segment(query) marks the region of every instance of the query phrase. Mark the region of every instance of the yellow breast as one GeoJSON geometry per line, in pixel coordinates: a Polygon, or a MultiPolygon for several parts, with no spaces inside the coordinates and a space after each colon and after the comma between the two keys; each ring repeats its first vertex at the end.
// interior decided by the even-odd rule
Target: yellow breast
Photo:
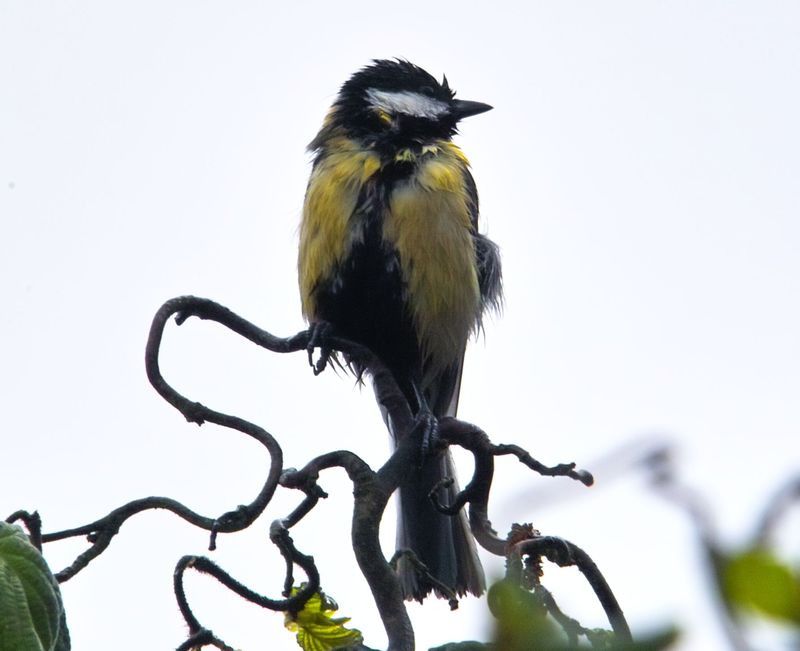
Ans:
{"type": "MultiPolygon", "coordinates": [[[[388,165],[398,162],[416,163],[414,174],[398,183],[388,194],[388,205],[383,207],[383,239],[398,252],[405,289],[405,297],[428,373],[434,375],[459,360],[467,339],[479,320],[480,300],[471,218],[473,206],[466,188],[467,159],[453,143],[442,142],[418,152],[402,149],[388,165]]],[[[309,322],[317,319],[315,291],[321,284],[334,278],[338,268],[347,257],[362,231],[354,225],[353,217],[357,202],[365,183],[381,169],[382,162],[375,152],[347,139],[329,143],[329,153],[317,162],[308,185],[300,230],[299,275],[303,314],[309,322]]]]}
{"type": "Polygon", "coordinates": [[[353,142],[342,139],[335,150],[317,164],[309,181],[304,204],[300,233],[298,267],[303,316],[310,321],[316,320],[314,292],[320,282],[329,278],[351,249],[356,232],[348,226],[364,183],[380,168],[380,159],[374,152],[357,147],[353,142]]]}
{"type": "Polygon", "coordinates": [[[390,196],[389,207],[384,226],[384,238],[398,250],[403,275],[407,288],[407,300],[424,357],[429,365],[429,372],[435,373],[458,361],[471,331],[475,328],[480,312],[479,289],[471,221],[472,208],[465,184],[466,160],[460,150],[450,143],[444,143],[431,155],[423,157],[415,174],[396,188],[390,196]]]}

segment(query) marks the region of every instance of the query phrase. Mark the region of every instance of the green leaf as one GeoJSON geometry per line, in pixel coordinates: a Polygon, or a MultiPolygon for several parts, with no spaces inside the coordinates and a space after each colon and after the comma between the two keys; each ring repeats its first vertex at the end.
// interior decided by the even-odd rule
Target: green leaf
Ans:
{"type": "MultiPolygon", "coordinates": [[[[592,642],[591,648],[607,651],[663,651],[673,647],[679,637],[679,632],[675,627],[648,634],[637,636],[635,641],[628,643],[617,642],[612,634],[607,634],[605,642],[595,638],[592,642]]],[[[431,651],[500,651],[501,646],[471,641],[450,643],[428,650],[431,651]]],[[[553,643],[548,642],[543,646],[540,640],[528,640],[525,647],[526,651],[533,649],[537,651],[587,651],[588,647],[584,644],[577,646],[569,645],[565,642],[553,643]]]]}
{"type": "Polygon", "coordinates": [[[723,591],[729,602],[740,608],[753,610],[762,614],[782,621],[800,625],[800,577],[789,567],[766,550],[753,549],[727,558],[723,564],[722,573],[723,591]]]}
{"type": "MultiPolygon", "coordinates": [[[[589,648],[584,640],[576,646],[568,643],[566,634],[560,625],[556,624],[542,604],[529,591],[502,579],[490,588],[487,599],[491,612],[497,618],[493,645],[484,647],[488,651],[492,649],[507,651],[581,651],[589,648]]],[[[587,629],[580,627],[593,649],[602,649],[606,651],[661,651],[674,645],[678,637],[678,629],[671,628],[644,636],[639,636],[632,642],[620,642],[613,632],[603,629],[587,629]]],[[[452,649],[460,649],[455,644],[452,649]]],[[[450,647],[441,647],[449,651],[450,647]]]]}
{"type": "MultiPolygon", "coordinates": [[[[287,613],[285,620],[286,628],[296,633],[297,641],[300,647],[306,651],[331,651],[335,649],[344,649],[362,644],[362,633],[356,629],[348,629],[343,625],[351,619],[346,617],[334,618],[330,616],[338,610],[337,603],[320,592],[316,592],[309,600],[301,611],[294,617],[287,613]]],[[[299,591],[295,587],[292,591],[293,596],[299,591]]]]}
{"type": "Polygon", "coordinates": [[[40,552],[32,545],[21,528],[0,521],[0,651],[69,651],[69,639],[57,583],[40,552]]]}
{"type": "Polygon", "coordinates": [[[496,648],[506,651],[526,651],[530,649],[552,649],[562,644],[564,638],[562,633],[547,616],[547,612],[531,593],[508,581],[502,580],[492,585],[487,596],[488,605],[496,620],[495,624],[494,641],[496,648]]]}

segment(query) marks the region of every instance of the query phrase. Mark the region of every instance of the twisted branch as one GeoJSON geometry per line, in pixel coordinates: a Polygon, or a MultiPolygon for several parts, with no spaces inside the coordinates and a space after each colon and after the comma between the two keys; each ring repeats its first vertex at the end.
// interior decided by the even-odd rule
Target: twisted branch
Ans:
{"type": "MultiPolygon", "coordinates": [[[[209,645],[226,650],[231,649],[198,621],[190,609],[183,587],[183,575],[189,568],[208,574],[240,596],[267,609],[296,613],[319,587],[319,575],[312,559],[298,552],[287,532],[328,495],[316,484],[321,471],[335,466],[345,469],[355,488],[351,537],[356,560],[369,585],[388,636],[390,651],[411,651],[414,647],[414,636],[396,574],[380,548],[378,533],[385,507],[409,468],[417,464],[428,422],[416,418],[389,370],[363,346],[334,336],[329,332],[304,331],[287,338],[276,337],[209,299],[186,296],[167,301],[154,316],[145,352],[146,373],[155,390],[190,422],[201,425],[207,421],[246,434],[263,445],[270,455],[270,468],[265,483],[253,501],[214,518],[204,516],[167,497],[150,497],[134,500],[90,524],[41,536],[42,543],[86,534],[92,545],[56,576],[60,582],[68,580],[104,551],[127,519],[148,509],[166,509],[193,525],[210,532],[210,549],[214,549],[216,534],[244,530],[262,514],[279,485],[304,492],[305,498],[287,517],[272,524],[270,536],[286,560],[284,599],[271,599],[244,586],[206,557],[184,556],[177,565],[174,576],[175,593],[181,612],[189,627],[190,637],[178,648],[187,650],[209,645]],[[368,360],[378,402],[387,410],[396,436],[396,450],[376,472],[351,451],[336,451],[317,457],[300,470],[284,469],[281,447],[269,432],[243,419],[213,410],[180,394],[162,377],[158,359],[165,326],[173,315],[179,325],[191,317],[215,321],[261,347],[281,354],[323,346],[322,360],[327,361],[334,350],[344,354],[346,359],[368,360]],[[309,579],[306,586],[292,597],[294,565],[301,567],[309,579]]],[[[620,639],[631,639],[619,606],[596,566],[580,548],[560,539],[541,536],[512,545],[495,534],[488,517],[488,498],[493,475],[495,456],[512,455],[534,471],[547,476],[566,476],[590,486],[591,475],[569,463],[550,467],[540,463],[517,445],[493,445],[486,434],[476,427],[450,417],[439,422],[441,445],[459,445],[472,453],[476,462],[472,478],[451,505],[434,502],[441,513],[454,516],[467,504],[472,532],[483,547],[496,555],[543,555],[563,564],[576,564],[589,580],[620,639]],[[560,556],[557,549],[569,550],[560,556]]],[[[19,511],[11,517],[25,521],[35,540],[36,526],[35,518],[19,511]]],[[[561,613],[562,623],[574,622],[561,613]]]]}

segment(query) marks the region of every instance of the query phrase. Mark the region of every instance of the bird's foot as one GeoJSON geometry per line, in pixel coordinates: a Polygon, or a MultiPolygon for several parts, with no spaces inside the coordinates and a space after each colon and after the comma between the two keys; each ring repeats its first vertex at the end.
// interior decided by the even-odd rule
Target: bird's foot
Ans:
{"type": "Polygon", "coordinates": [[[323,372],[327,366],[332,354],[332,349],[325,344],[333,329],[332,324],[326,321],[319,321],[310,324],[309,329],[309,339],[306,347],[309,364],[312,368],[315,376],[323,372]],[[320,349],[319,358],[314,362],[314,351],[316,347],[320,349]]]}
{"type": "Polygon", "coordinates": [[[440,440],[439,433],[439,424],[438,419],[428,410],[418,413],[415,420],[415,428],[421,428],[421,457],[423,460],[438,450],[440,440]]]}

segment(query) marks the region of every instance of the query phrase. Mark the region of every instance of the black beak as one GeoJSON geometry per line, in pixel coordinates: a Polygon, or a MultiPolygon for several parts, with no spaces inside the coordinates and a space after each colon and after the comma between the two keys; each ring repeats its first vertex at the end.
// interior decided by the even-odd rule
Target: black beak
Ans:
{"type": "Polygon", "coordinates": [[[494,107],[484,103],[474,101],[453,99],[451,103],[451,114],[458,120],[485,112],[490,110],[494,107]]]}

